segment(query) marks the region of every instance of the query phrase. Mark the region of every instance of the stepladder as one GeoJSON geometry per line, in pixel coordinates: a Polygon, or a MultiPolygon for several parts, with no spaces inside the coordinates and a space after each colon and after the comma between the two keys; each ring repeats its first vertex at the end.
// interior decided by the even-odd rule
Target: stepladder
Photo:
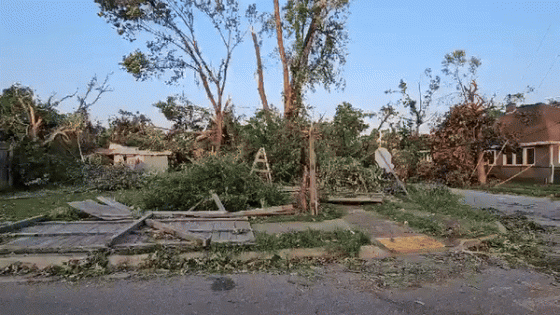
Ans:
{"type": "Polygon", "coordinates": [[[251,173],[249,174],[256,173],[270,183],[272,182],[272,178],[270,168],[267,157],[266,153],[265,148],[260,148],[257,153],[256,153],[254,162],[252,166],[251,173]]]}

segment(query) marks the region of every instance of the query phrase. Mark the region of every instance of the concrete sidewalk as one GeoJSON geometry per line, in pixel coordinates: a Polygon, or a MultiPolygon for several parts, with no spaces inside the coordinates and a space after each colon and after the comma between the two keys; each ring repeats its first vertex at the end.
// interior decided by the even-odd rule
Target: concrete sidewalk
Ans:
{"type": "Polygon", "coordinates": [[[425,235],[415,232],[409,227],[383,218],[371,212],[366,211],[360,206],[342,206],[345,214],[341,219],[329,220],[318,222],[280,222],[274,223],[252,224],[253,231],[271,234],[276,234],[303,231],[310,229],[325,231],[344,230],[358,230],[364,232],[370,239],[374,245],[363,246],[361,251],[359,257],[365,259],[385,258],[395,253],[419,253],[429,251],[445,249],[445,245],[434,239],[425,235]]]}

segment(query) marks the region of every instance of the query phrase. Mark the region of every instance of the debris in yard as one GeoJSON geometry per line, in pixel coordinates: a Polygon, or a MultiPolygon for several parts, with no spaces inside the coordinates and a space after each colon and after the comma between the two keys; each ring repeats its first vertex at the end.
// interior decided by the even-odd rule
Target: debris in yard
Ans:
{"type": "Polygon", "coordinates": [[[16,253],[81,252],[106,248],[107,244],[114,236],[119,235],[129,227],[132,221],[95,222],[91,221],[84,221],[80,222],[35,222],[34,224],[21,228],[16,232],[9,234],[13,239],[4,244],[0,245],[0,253],[16,253]]]}
{"type": "Polygon", "coordinates": [[[192,233],[187,230],[183,230],[161,222],[160,221],[148,219],[146,222],[147,225],[155,229],[164,231],[165,232],[181,239],[189,241],[194,241],[203,246],[206,247],[210,244],[210,235],[206,235],[198,233],[192,233]]]}
{"type": "Polygon", "coordinates": [[[46,216],[45,215],[41,215],[39,216],[38,216],[12,223],[3,225],[0,225],[0,233],[11,232],[34,224],[38,222],[40,222],[46,220],[46,216]]]}
{"type": "Polygon", "coordinates": [[[263,216],[286,215],[291,215],[295,214],[295,210],[293,205],[282,205],[284,206],[279,206],[264,208],[249,210],[234,212],[208,211],[158,211],[157,214],[170,216],[173,217],[189,217],[212,218],[231,218],[240,217],[263,216]]]}
{"type": "Polygon", "coordinates": [[[391,251],[398,253],[406,253],[417,252],[425,250],[434,250],[446,248],[444,244],[430,237],[426,236],[408,236],[406,237],[382,238],[375,239],[378,241],[391,251]]]}
{"type": "Polygon", "coordinates": [[[168,229],[167,231],[179,238],[193,240],[200,242],[204,245],[208,245],[210,242],[215,243],[244,244],[254,243],[255,239],[253,231],[247,218],[181,218],[176,216],[172,213],[154,213],[154,218],[146,222],[148,225],[158,229],[168,229]]]}
{"type": "Polygon", "coordinates": [[[132,213],[125,205],[119,204],[115,201],[110,201],[110,204],[106,205],[103,205],[89,199],[85,201],[77,201],[68,203],[71,207],[75,208],[101,220],[117,220],[132,219],[132,213]]]}
{"type": "Polygon", "coordinates": [[[355,204],[357,203],[382,203],[383,201],[383,194],[374,194],[370,195],[351,197],[342,197],[336,196],[328,197],[326,202],[333,203],[355,204]]]}

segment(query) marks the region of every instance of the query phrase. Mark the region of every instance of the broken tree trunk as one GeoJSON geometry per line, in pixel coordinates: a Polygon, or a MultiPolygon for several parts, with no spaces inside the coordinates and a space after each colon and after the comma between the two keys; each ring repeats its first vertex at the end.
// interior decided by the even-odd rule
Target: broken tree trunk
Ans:
{"type": "Polygon", "coordinates": [[[253,28],[251,28],[252,37],[254,45],[257,63],[258,86],[258,90],[264,110],[268,112],[270,109],[268,104],[264,87],[263,69],[262,64],[260,50],[260,46],[258,42],[257,36],[253,28]]]}
{"type": "Polygon", "coordinates": [[[319,213],[317,193],[316,164],[315,143],[315,136],[313,132],[313,126],[310,127],[309,134],[309,200],[309,205],[312,215],[318,215],[319,213]]]}

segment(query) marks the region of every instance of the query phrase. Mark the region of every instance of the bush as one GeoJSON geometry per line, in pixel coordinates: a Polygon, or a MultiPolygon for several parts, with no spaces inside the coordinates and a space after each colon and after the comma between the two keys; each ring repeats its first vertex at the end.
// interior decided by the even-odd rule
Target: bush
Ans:
{"type": "Polygon", "coordinates": [[[355,193],[364,193],[377,191],[381,188],[383,171],[377,165],[372,165],[368,167],[364,167],[358,160],[350,157],[334,157],[324,161],[320,167],[319,174],[321,188],[329,192],[346,191],[350,190],[355,193]]]}
{"type": "Polygon", "coordinates": [[[142,171],[134,170],[124,164],[110,165],[94,165],[90,164],[84,166],[85,180],[85,184],[91,188],[106,191],[111,191],[123,189],[139,188],[144,187],[150,175],[145,175],[142,171]]]}
{"type": "Polygon", "coordinates": [[[245,164],[239,162],[234,156],[210,156],[200,160],[196,163],[186,167],[182,171],[160,174],[153,177],[149,185],[144,189],[143,202],[146,209],[171,210],[185,210],[196,204],[201,203],[197,208],[218,209],[213,201],[209,201],[210,191],[216,193],[228,211],[237,211],[244,210],[250,207],[273,206],[288,203],[288,197],[277,189],[276,185],[264,183],[256,174],[250,174],[250,168],[245,164]]]}
{"type": "Polygon", "coordinates": [[[243,146],[244,155],[247,160],[253,161],[255,155],[261,147],[266,149],[267,156],[271,169],[274,182],[281,182],[293,184],[298,182],[303,172],[302,163],[302,148],[307,147],[308,143],[302,130],[306,128],[306,122],[302,120],[289,121],[282,118],[281,114],[274,112],[267,113],[263,111],[259,111],[255,116],[248,120],[246,125],[242,126],[240,131],[240,135],[243,146]]]}
{"type": "Polygon", "coordinates": [[[17,186],[23,186],[42,185],[52,183],[57,183],[72,184],[81,181],[83,175],[81,170],[83,165],[78,158],[74,156],[60,147],[54,145],[46,146],[37,141],[25,140],[18,142],[14,149],[12,164],[12,169],[14,176],[14,184],[17,186]]]}

